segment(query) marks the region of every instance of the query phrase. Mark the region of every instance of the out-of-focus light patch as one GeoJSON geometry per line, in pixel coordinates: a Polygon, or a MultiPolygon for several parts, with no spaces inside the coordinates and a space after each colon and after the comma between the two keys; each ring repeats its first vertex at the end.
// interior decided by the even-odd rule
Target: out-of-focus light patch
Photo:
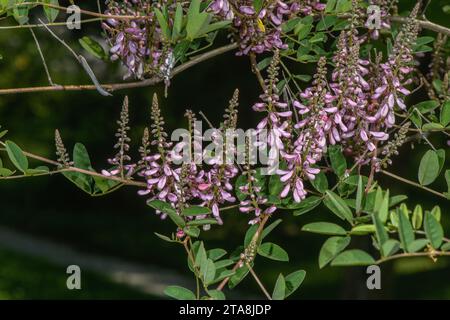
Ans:
{"type": "Polygon", "coordinates": [[[450,265],[449,260],[444,258],[438,258],[438,262],[434,262],[429,258],[420,257],[416,258],[406,258],[402,260],[400,259],[395,262],[394,267],[394,272],[398,274],[411,274],[428,271],[446,268],[450,265]]]}

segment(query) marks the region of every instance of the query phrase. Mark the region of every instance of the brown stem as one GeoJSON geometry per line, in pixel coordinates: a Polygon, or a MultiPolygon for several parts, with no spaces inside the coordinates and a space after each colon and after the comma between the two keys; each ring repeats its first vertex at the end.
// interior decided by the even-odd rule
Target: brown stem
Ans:
{"type": "MultiPolygon", "coordinates": [[[[22,93],[50,92],[57,91],[74,91],[93,90],[97,90],[96,85],[59,85],[57,86],[50,86],[30,87],[22,88],[0,89],[0,95],[22,93]]],[[[199,63],[237,48],[237,44],[233,43],[205,53],[195,57],[189,61],[175,68],[170,76],[172,77],[194,66],[199,63]]],[[[127,89],[151,86],[159,83],[164,80],[159,77],[154,77],[141,81],[123,83],[105,84],[101,84],[102,88],[110,92],[127,89]]]]}
{"type": "MultiPolygon", "coordinates": [[[[426,29],[439,33],[450,35],[450,29],[440,25],[434,23],[429,21],[417,19],[417,20],[419,24],[422,28],[426,29]]],[[[390,20],[394,22],[398,22],[403,24],[407,23],[408,19],[407,17],[396,16],[392,16],[391,18],[390,16],[390,20]]]]}
{"type": "Polygon", "coordinates": [[[249,56],[250,56],[251,65],[253,73],[255,74],[261,87],[265,93],[266,89],[265,82],[258,68],[256,58],[255,53],[251,52],[249,56]]]}
{"type": "Polygon", "coordinates": [[[388,257],[382,258],[376,261],[376,264],[380,264],[388,261],[401,258],[416,257],[421,257],[426,256],[430,257],[443,256],[450,256],[450,252],[448,251],[435,251],[431,252],[427,252],[409,253],[404,253],[393,255],[388,257]]]}
{"type": "MultiPolygon", "coordinates": [[[[119,182],[125,185],[128,185],[147,188],[147,184],[143,182],[140,182],[113,176],[106,176],[100,173],[70,166],[64,168],[58,171],[64,172],[62,171],[75,172],[82,173],[87,175],[99,177],[105,179],[119,182]]],[[[37,155],[24,151],[23,150],[23,154],[28,157],[51,165],[60,166],[61,164],[56,161],[37,155]]]]}

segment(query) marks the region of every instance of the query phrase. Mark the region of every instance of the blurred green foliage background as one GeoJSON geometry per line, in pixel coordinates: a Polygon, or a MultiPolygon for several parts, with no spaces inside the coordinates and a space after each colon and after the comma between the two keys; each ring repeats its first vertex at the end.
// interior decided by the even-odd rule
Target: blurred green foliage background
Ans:
{"type": "MultiPolygon", "coordinates": [[[[144,126],[149,124],[149,108],[153,92],[158,93],[169,130],[184,126],[184,109],[202,110],[213,123],[217,124],[235,88],[240,90],[240,126],[247,129],[257,121],[251,109],[259,94],[259,88],[245,57],[235,57],[232,52],[197,65],[172,80],[168,97],[164,99],[164,88],[159,86],[116,92],[113,97],[102,97],[95,91],[0,95],[0,125],[10,130],[9,137],[26,150],[49,157],[54,157],[53,137],[55,128],[59,128],[67,147],[71,149],[75,142],[83,142],[90,152],[94,166],[98,171],[107,165],[106,159],[112,155],[116,122],[124,95],[129,95],[133,145],[136,152],[144,126]]],[[[111,256],[146,265],[155,265],[190,276],[182,248],[161,241],[152,232],[170,233],[172,225],[161,220],[145,203],[145,199],[137,195],[135,187],[123,188],[105,197],[91,198],[61,176],[0,181],[0,224],[42,238],[65,244],[85,252],[111,256]]],[[[382,266],[382,291],[370,292],[365,289],[365,270],[358,268],[343,269],[327,267],[319,271],[317,257],[325,237],[299,232],[302,225],[331,214],[320,207],[304,216],[294,217],[284,212],[278,212],[274,215],[284,221],[271,235],[272,241],[279,244],[289,252],[292,261],[283,264],[266,260],[256,264],[255,270],[269,287],[273,286],[278,273],[306,269],[307,275],[304,283],[293,299],[330,298],[450,298],[450,259],[440,259],[436,264],[426,258],[396,261],[382,266]]],[[[87,274],[86,279],[91,285],[78,292],[69,292],[65,287],[65,268],[39,259],[3,249],[0,241],[0,299],[31,298],[151,298],[132,289],[116,284],[100,274],[87,274]]],[[[27,29],[0,30],[0,88],[8,88],[47,85],[47,79],[31,34],[27,29]]],[[[57,84],[87,84],[89,79],[66,49],[43,29],[35,30],[54,80],[57,84]]],[[[203,233],[207,245],[223,248],[230,252],[243,241],[248,219],[244,213],[229,211],[224,216],[225,226],[203,233]]],[[[443,209],[443,220],[446,230],[450,230],[449,203],[389,179],[380,177],[380,183],[394,194],[408,194],[411,207],[420,202],[428,209],[437,204],[443,209]]],[[[427,148],[416,144],[413,149],[406,145],[390,170],[415,181],[420,158],[427,148]]],[[[62,27],[56,30],[75,50],[89,57],[76,40],[87,34],[100,39],[99,23],[84,24],[81,30],[72,32],[62,27]]],[[[93,58],[88,60],[102,83],[120,82],[122,71],[118,64],[106,63],[93,58]]],[[[449,26],[449,15],[445,15],[440,8],[449,1],[433,1],[427,15],[430,20],[449,26]]],[[[249,276],[240,287],[239,291],[250,296],[260,296],[257,286],[249,276]]],[[[292,65],[303,75],[312,71],[313,65],[292,65]]],[[[445,189],[443,178],[432,185],[437,189],[445,189]]],[[[409,9],[412,1],[401,1],[401,8],[409,9]]],[[[95,0],[81,6],[95,10],[95,0]]],[[[15,23],[8,19],[0,22],[2,26],[15,23]]]]}

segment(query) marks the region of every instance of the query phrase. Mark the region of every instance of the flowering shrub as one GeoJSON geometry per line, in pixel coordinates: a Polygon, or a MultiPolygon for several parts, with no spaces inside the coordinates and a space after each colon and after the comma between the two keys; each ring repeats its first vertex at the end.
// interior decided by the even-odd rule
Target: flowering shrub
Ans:
{"type": "MultiPolygon", "coordinates": [[[[11,140],[2,140],[1,144],[15,169],[1,166],[0,174],[4,179],[60,173],[90,195],[108,194],[123,185],[138,187],[137,195],[174,227],[171,235],[156,234],[160,239],[185,247],[189,266],[197,281],[196,293],[178,286],[167,287],[166,294],[177,299],[224,299],[224,287],[234,288],[250,273],[268,299],[285,299],[299,288],[305,277],[303,270],[277,277],[272,295],[254,272],[257,256],[279,261],[289,261],[288,252],[266,239],[285,214],[312,215],[321,204],[342,221],[339,225],[325,220],[303,225],[302,230],[328,236],[319,253],[319,266],[365,266],[413,256],[425,256],[434,260],[450,254],[450,241],[444,234],[440,207],[406,206],[407,195],[392,195],[388,187],[379,184],[376,178],[383,175],[414,186],[443,199],[450,200],[450,169],[445,169],[450,133],[449,43],[450,30],[422,19],[426,10],[419,1],[404,15],[398,15],[397,1],[372,1],[343,0],[322,2],[313,0],[295,1],[234,0],[190,1],[109,0],[105,2],[103,13],[83,12],[102,18],[102,34],[110,52],[105,54],[101,45],[86,36],[79,41],[93,56],[106,57],[123,65],[125,78],[134,78],[137,82],[101,86],[90,70],[94,84],[83,88],[109,91],[164,82],[170,95],[170,79],[189,66],[230,50],[248,59],[261,91],[259,98],[252,106],[239,105],[239,90],[235,91],[224,112],[222,121],[207,138],[197,126],[200,116],[189,110],[184,114],[187,126],[181,142],[170,138],[155,94],[151,108],[149,127],[144,130],[137,160],[130,156],[129,100],[125,97],[119,120],[112,157],[101,172],[94,171],[85,147],[78,142],[70,158],[59,132],[55,133],[57,160],[47,159],[24,151],[11,140]],[[243,245],[229,254],[222,248],[207,248],[200,234],[220,227],[227,219],[227,211],[235,210],[247,216],[249,225],[243,245]],[[417,181],[411,181],[388,171],[400,149],[417,141],[429,146],[418,167],[417,181]],[[258,124],[235,146],[238,114],[242,108],[253,108],[258,124]],[[353,239],[362,235],[372,239],[373,248],[363,250],[351,244],[353,239]],[[313,76],[295,74],[293,65],[314,64],[313,76]],[[255,147],[267,154],[269,170],[253,159],[255,147]],[[441,176],[445,177],[449,190],[441,191],[428,186],[441,176]],[[37,159],[53,167],[29,168],[28,158],[37,159]],[[226,38],[231,44],[210,50],[218,37],[226,38]],[[441,148],[428,138],[432,135],[442,135],[445,141],[441,148]],[[420,91],[429,96],[427,101],[414,102],[413,94],[420,91]],[[431,65],[424,65],[423,57],[431,56],[431,65]],[[203,149],[209,141],[214,148],[203,149]],[[191,54],[204,52],[190,60],[191,54]]],[[[23,4],[15,1],[11,6],[0,5],[3,14],[14,16],[20,24],[27,23],[28,11],[43,5],[50,26],[61,8],[56,1],[23,4]]],[[[52,86],[49,90],[71,90],[63,86],[52,86]]]]}

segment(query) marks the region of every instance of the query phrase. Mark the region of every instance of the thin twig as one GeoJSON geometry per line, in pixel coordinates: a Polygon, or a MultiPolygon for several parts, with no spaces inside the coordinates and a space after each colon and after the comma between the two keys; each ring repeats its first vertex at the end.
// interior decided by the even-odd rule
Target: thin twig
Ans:
{"type": "MultiPolygon", "coordinates": [[[[111,96],[111,94],[103,89],[99,82],[98,81],[93,71],[86,60],[83,56],[78,54],[63,40],[59,37],[48,27],[44,25],[44,26],[49,33],[64,46],[70,51],[77,61],[78,61],[89,76],[94,84],[94,85],[96,89],[101,95],[106,96],[111,96]]],[[[39,21],[42,24],[44,24],[40,18],[39,21]]]]}
{"type": "Polygon", "coordinates": [[[270,295],[259,278],[256,274],[251,266],[248,263],[246,264],[249,269],[250,272],[261,289],[268,300],[272,300],[271,296],[270,295]]]}
{"type": "Polygon", "coordinates": [[[448,199],[444,194],[429,188],[421,185],[421,184],[415,182],[399,176],[387,171],[383,170],[380,171],[380,172],[386,175],[403,182],[410,185],[420,188],[436,195],[445,199],[448,199]]]}
{"type": "Polygon", "coordinates": [[[55,86],[55,85],[51,77],[46,61],[42,51],[38,40],[32,28],[29,28],[30,31],[34,40],[38,51],[44,67],[49,83],[51,86],[55,86]]]}

